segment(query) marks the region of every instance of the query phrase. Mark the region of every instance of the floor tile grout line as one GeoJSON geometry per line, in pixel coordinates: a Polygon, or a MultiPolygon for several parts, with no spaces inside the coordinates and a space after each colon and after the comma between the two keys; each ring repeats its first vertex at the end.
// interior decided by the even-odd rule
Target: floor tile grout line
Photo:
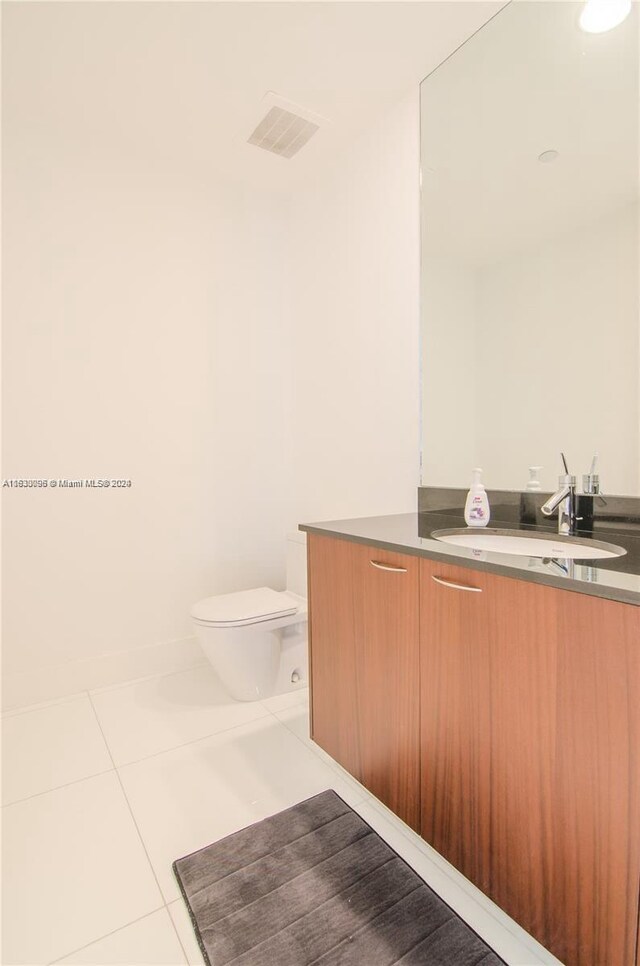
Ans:
{"type": "MultiPolygon", "coordinates": [[[[166,898],[162,889],[157,875],[142,835],[131,804],[128,797],[122,780],[114,761],[115,773],[132,820],[154,879],[162,902],[166,905],[166,898]]],[[[96,711],[90,696],[90,702],[93,709],[96,720],[106,742],[106,737],[96,711]]],[[[114,760],[109,747],[109,753],[112,760],[114,760]]]]}
{"type": "MultiPolygon", "coordinates": [[[[16,800],[3,803],[1,809],[3,810],[12,806],[24,803],[40,797],[81,783],[101,776],[107,774],[117,771],[116,765],[111,765],[113,766],[91,774],[85,775],[80,778],[40,791],[16,800]]],[[[111,761],[113,761],[110,754],[109,756],[111,761]]]]}
{"type": "MultiPolygon", "coordinates": [[[[86,697],[95,718],[108,755],[112,764],[111,768],[107,768],[81,777],[14,800],[5,802],[0,805],[0,810],[14,805],[21,804],[37,797],[72,786],[79,783],[119,769],[140,763],[159,756],[234,730],[246,726],[270,716],[274,717],[283,727],[288,726],[276,716],[280,712],[273,712],[260,702],[264,713],[248,721],[237,724],[161,750],[145,756],[117,764],[107,740],[105,732],[92,699],[91,691],[85,690],[81,692],[77,692],[67,698],[59,699],[41,707],[26,709],[7,713],[7,717],[33,713],[86,697]]],[[[164,674],[153,676],[153,678],[164,677],[170,674],[183,672],[168,672],[164,674]]],[[[304,707],[303,704],[290,707],[304,707]]],[[[295,734],[291,729],[287,728],[291,733],[295,734]]]]}
{"type": "Polygon", "coordinates": [[[189,964],[189,958],[170,911],[168,907],[169,905],[167,898],[164,894],[137,821],[133,809],[114,759],[92,698],[91,694],[88,694],[90,704],[108,750],[111,759],[114,765],[114,769],[126,803],[137,833],[162,900],[180,948],[182,951],[186,964],[189,964]]]}
{"type": "Polygon", "coordinates": [[[12,717],[44,710],[76,700],[82,697],[106,693],[138,684],[170,676],[189,672],[208,665],[208,661],[204,660],[194,665],[176,670],[159,672],[154,674],[131,678],[124,681],[93,688],[86,688],[40,702],[35,702],[22,707],[10,708],[6,710],[0,709],[0,721],[12,717]]]}
{"type": "Polygon", "coordinates": [[[189,959],[168,907],[168,902],[164,893],[152,862],[132,807],[131,803],[128,798],[125,787],[114,760],[99,718],[90,694],[89,699],[92,709],[113,763],[118,782],[145,855],[147,859],[150,869],[157,886],[159,895],[166,910],[186,963],[189,964],[189,959]]]}
{"type": "Polygon", "coordinates": [[[26,714],[36,713],[43,711],[72,702],[89,695],[87,688],[62,697],[56,698],[43,702],[39,702],[20,708],[11,709],[0,712],[0,721],[26,714]]]}
{"type": "Polygon", "coordinates": [[[269,716],[270,712],[265,711],[265,713],[248,721],[225,728],[182,743],[178,745],[172,746],[134,760],[115,765],[116,770],[123,769],[130,766],[135,765],[189,746],[230,732],[240,728],[243,728],[263,720],[269,716]]]}
{"type": "Polygon", "coordinates": [[[103,727],[93,702],[90,693],[88,697],[91,708],[98,727],[100,731],[114,769],[117,771],[117,766],[103,727]]]}
{"type": "Polygon", "coordinates": [[[166,903],[155,909],[108,932],[99,936],[91,941],[64,953],[62,956],[58,957],[54,960],[48,962],[47,966],[54,966],[70,956],[74,955],[95,944],[104,940],[126,928],[144,920],[166,908],[166,903]]]}
{"type": "MultiPolygon", "coordinates": [[[[290,704],[277,710],[273,710],[266,705],[266,701],[271,700],[270,698],[265,699],[262,703],[272,715],[276,716],[298,708],[309,708],[309,702],[308,697],[303,701],[299,701],[294,704],[290,704]]],[[[296,692],[288,692],[292,694],[296,692]]]]}
{"type": "Polygon", "coordinates": [[[91,696],[95,696],[126,688],[160,679],[174,675],[184,674],[209,666],[209,661],[203,660],[196,664],[188,667],[170,671],[164,671],[149,675],[145,675],[128,679],[122,682],[118,682],[91,689],[87,689],[87,693],[91,696]]]}
{"type": "MultiPolygon", "coordinates": [[[[88,690],[77,692],[73,695],[50,703],[41,707],[26,709],[14,712],[8,712],[7,715],[28,714],[56,706],[81,697],[86,697],[98,722],[101,734],[114,769],[116,770],[140,763],[178,749],[224,734],[239,728],[248,726],[269,716],[274,717],[282,726],[287,727],[284,721],[278,719],[277,715],[284,710],[289,710],[296,707],[304,707],[304,703],[293,705],[278,712],[273,711],[260,701],[254,702],[260,705],[264,713],[245,722],[202,735],[196,738],[161,750],[145,756],[117,764],[109,745],[96,708],[93,699],[95,693],[108,693],[121,687],[126,687],[133,682],[127,682],[122,685],[116,685],[103,691],[93,693],[88,690]]],[[[29,799],[67,786],[101,774],[106,773],[112,769],[105,770],[52,788],[36,793],[32,796],[27,796],[23,799],[18,799],[14,802],[8,802],[1,806],[3,808],[29,799]]],[[[167,672],[142,679],[138,679],[138,681],[147,681],[182,673],[183,671],[167,672]]]]}
{"type": "MultiPolygon", "coordinates": [[[[248,721],[215,731],[183,743],[169,747],[145,756],[117,764],[114,758],[96,709],[90,692],[86,691],[81,694],[77,693],[74,697],[78,698],[86,695],[98,725],[107,752],[112,763],[112,767],[82,777],[21,798],[1,804],[0,809],[28,801],[33,798],[41,796],[98,776],[149,760],[159,756],[220,735],[228,733],[239,728],[245,727],[270,716],[275,717],[279,724],[287,727],[285,723],[277,718],[277,713],[271,711],[261,703],[264,713],[248,721]]],[[[49,707],[64,703],[60,701],[49,707]]],[[[20,713],[32,713],[26,711],[20,713]]]]}
{"type": "MultiPolygon", "coordinates": [[[[169,908],[169,904],[165,899],[165,908],[175,934],[185,959],[186,964],[190,964],[189,955],[188,957],[187,951],[184,945],[176,924],[169,908]]],[[[172,902],[181,901],[183,900],[172,900],[172,902]]]]}
{"type": "MultiPolygon", "coordinates": [[[[273,712],[274,716],[304,747],[311,751],[320,762],[324,765],[334,774],[336,778],[342,781],[347,785],[350,780],[359,784],[358,781],[347,773],[347,778],[343,777],[340,771],[340,766],[336,763],[330,763],[325,761],[321,753],[322,749],[314,747],[315,743],[309,744],[305,739],[301,737],[281,719],[278,716],[279,712],[273,712]]],[[[362,785],[362,800],[357,800],[357,805],[363,804],[372,798],[371,793],[362,785]]],[[[304,707],[304,705],[300,705],[295,707],[304,707]]],[[[323,752],[324,756],[328,753],[323,752]]],[[[359,792],[359,789],[354,790],[359,792]]]]}
{"type": "MultiPolygon", "coordinates": [[[[278,715],[284,712],[272,712],[275,718],[307,748],[313,752],[320,761],[328,767],[339,777],[341,776],[338,770],[341,766],[331,758],[331,763],[325,761],[321,753],[327,755],[309,736],[309,743],[303,738],[283,720],[278,715]]],[[[286,709],[288,711],[294,709],[306,707],[302,704],[296,705],[286,709]]],[[[349,776],[354,781],[358,782],[353,776],[349,776]]],[[[368,794],[363,785],[363,792],[368,794]]]]}

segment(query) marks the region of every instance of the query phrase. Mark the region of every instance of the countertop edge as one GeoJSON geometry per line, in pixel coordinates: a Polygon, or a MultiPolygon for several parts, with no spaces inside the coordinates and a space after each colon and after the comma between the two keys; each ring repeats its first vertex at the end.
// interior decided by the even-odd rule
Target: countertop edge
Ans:
{"type": "Polygon", "coordinates": [[[373,537],[367,537],[347,533],[317,524],[301,524],[297,527],[300,531],[375,547],[409,555],[448,562],[455,565],[511,578],[548,586],[571,593],[576,593],[610,600],[634,606],[640,606],[640,593],[630,590],[562,577],[517,568],[488,560],[480,560],[467,556],[464,549],[451,547],[444,544],[431,547],[418,548],[373,537]]]}

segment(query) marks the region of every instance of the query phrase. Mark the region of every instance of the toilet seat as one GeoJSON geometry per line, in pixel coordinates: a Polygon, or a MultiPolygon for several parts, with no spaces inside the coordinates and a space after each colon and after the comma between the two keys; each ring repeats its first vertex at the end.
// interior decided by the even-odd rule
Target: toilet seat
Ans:
{"type": "Polygon", "coordinates": [[[209,597],[195,604],[191,611],[191,616],[196,623],[213,627],[237,627],[294,615],[299,611],[299,604],[293,596],[285,592],[277,592],[267,587],[209,597]]]}

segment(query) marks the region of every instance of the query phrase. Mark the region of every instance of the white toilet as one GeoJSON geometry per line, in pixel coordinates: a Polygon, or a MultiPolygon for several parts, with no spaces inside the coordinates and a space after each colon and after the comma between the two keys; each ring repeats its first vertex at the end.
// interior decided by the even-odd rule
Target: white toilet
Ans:
{"type": "Polygon", "coordinates": [[[206,598],[193,606],[191,615],[195,625],[197,638],[206,656],[231,696],[238,700],[250,701],[306,687],[308,682],[306,576],[306,557],[305,534],[296,532],[287,538],[287,591],[280,592],[264,587],[206,598]]]}

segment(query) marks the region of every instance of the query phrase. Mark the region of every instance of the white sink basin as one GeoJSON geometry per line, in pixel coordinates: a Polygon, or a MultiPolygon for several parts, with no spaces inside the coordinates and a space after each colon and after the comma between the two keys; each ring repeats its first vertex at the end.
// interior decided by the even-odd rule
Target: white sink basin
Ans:
{"type": "Polygon", "coordinates": [[[567,537],[555,535],[513,530],[469,528],[470,529],[446,529],[433,531],[431,537],[446,543],[476,550],[545,558],[557,558],[585,560],[613,558],[624,555],[628,552],[620,546],[599,541],[577,537],[567,537]]]}

